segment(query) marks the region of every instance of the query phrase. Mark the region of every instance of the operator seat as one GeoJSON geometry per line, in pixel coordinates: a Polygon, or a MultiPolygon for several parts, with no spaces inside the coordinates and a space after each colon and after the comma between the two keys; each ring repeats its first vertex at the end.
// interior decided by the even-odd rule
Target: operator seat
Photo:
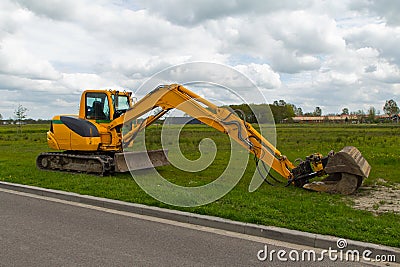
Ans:
{"type": "Polygon", "coordinates": [[[97,120],[104,120],[108,119],[106,115],[103,110],[103,106],[101,102],[99,101],[94,101],[92,107],[92,116],[97,120]]]}

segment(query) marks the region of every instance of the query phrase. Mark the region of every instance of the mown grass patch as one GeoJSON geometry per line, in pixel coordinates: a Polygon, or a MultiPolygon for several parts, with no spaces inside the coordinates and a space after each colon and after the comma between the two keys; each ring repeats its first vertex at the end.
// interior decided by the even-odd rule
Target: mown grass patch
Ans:
{"type": "MultiPolygon", "coordinates": [[[[281,183],[274,186],[264,184],[253,193],[248,193],[248,187],[255,169],[254,162],[250,160],[244,175],[236,187],[221,199],[207,205],[193,208],[182,208],[165,205],[147,195],[135,182],[129,173],[103,177],[99,177],[91,175],[51,172],[36,170],[35,159],[40,152],[48,151],[45,133],[48,129],[48,125],[27,125],[22,127],[22,134],[16,134],[15,126],[0,126],[0,179],[4,181],[38,186],[150,205],[216,216],[241,221],[282,227],[322,234],[334,235],[339,237],[400,247],[400,215],[392,213],[377,214],[352,208],[349,198],[343,196],[312,192],[293,187],[284,187],[281,183]]],[[[277,147],[292,160],[316,152],[327,153],[332,149],[337,151],[347,145],[353,145],[359,148],[372,167],[370,177],[365,181],[365,185],[372,185],[380,179],[386,180],[389,186],[400,183],[399,157],[400,153],[400,127],[393,125],[339,125],[277,125],[277,147]]],[[[158,171],[165,177],[176,184],[188,186],[198,186],[216,179],[225,167],[229,156],[229,143],[227,137],[211,128],[202,125],[185,127],[180,138],[181,148],[188,158],[195,159],[199,157],[198,142],[204,138],[212,138],[217,145],[218,151],[215,162],[203,171],[195,173],[187,173],[170,166],[159,167],[158,171]]],[[[159,148],[161,127],[153,126],[146,131],[146,139],[151,149],[159,148]]]]}

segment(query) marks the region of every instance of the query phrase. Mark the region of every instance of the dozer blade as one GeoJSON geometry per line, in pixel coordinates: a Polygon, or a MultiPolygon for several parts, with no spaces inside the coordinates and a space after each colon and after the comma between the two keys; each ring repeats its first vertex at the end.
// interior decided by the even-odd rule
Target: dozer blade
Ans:
{"type": "Polygon", "coordinates": [[[162,166],[168,165],[170,164],[167,158],[168,150],[164,150],[160,150],[144,151],[140,151],[117,153],[114,155],[115,159],[115,172],[125,172],[129,171],[147,169],[162,166]]]}
{"type": "Polygon", "coordinates": [[[363,179],[368,177],[370,172],[371,167],[356,147],[351,146],[347,146],[329,158],[328,162],[324,169],[325,173],[329,176],[321,181],[309,183],[304,185],[303,188],[309,189],[315,191],[334,193],[338,193],[348,195],[353,193],[361,186],[363,179]]]}

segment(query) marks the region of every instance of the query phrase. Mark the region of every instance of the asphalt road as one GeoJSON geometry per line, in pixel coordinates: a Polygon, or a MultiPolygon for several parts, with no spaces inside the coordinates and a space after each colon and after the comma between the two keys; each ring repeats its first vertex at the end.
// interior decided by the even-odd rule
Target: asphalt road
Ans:
{"type": "MultiPolygon", "coordinates": [[[[257,254],[263,258],[264,254],[258,252],[267,246],[268,252],[282,250],[288,253],[295,248],[301,253],[301,249],[311,249],[263,238],[249,236],[215,229],[175,222],[144,216],[109,210],[102,208],[32,196],[28,194],[0,191],[0,266],[7,266],[349,266],[349,262],[331,261],[327,259],[322,262],[318,261],[294,262],[289,259],[286,263],[278,260],[276,254],[273,254],[273,261],[259,261],[257,254]]],[[[358,263],[352,262],[350,266],[366,266],[366,263],[358,263]]]]}

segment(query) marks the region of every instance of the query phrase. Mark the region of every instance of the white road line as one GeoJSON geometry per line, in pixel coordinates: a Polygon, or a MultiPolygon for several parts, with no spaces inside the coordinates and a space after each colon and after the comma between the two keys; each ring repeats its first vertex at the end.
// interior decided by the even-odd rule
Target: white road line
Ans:
{"type": "Polygon", "coordinates": [[[95,210],[134,218],[160,223],[177,226],[190,229],[207,232],[213,233],[221,235],[243,239],[260,243],[286,247],[290,246],[295,249],[299,249],[312,248],[308,247],[289,243],[266,238],[248,235],[209,227],[197,225],[181,222],[139,214],[128,212],[115,210],[107,208],[96,206],[54,198],[43,196],[22,192],[5,189],[0,188],[1,192],[44,200],[52,202],[60,203],[73,206],[95,210]]]}

